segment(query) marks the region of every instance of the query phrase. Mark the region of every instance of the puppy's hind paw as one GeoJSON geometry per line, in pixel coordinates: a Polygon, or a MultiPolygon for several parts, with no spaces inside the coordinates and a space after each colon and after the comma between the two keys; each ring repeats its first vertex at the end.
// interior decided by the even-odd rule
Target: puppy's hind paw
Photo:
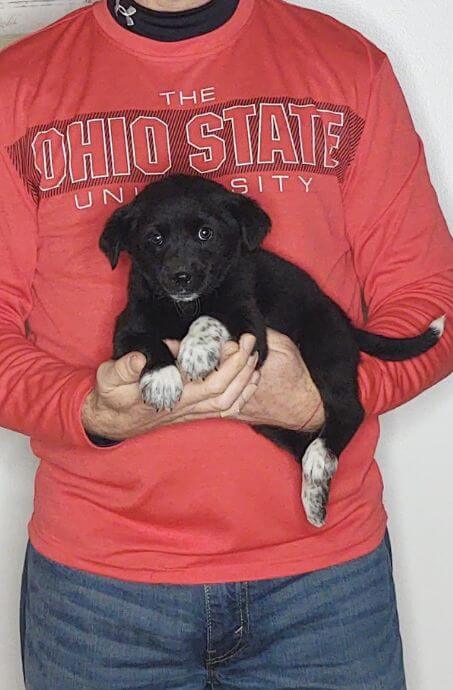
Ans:
{"type": "Polygon", "coordinates": [[[143,401],[148,405],[153,407],[158,411],[164,409],[171,410],[181,397],[183,389],[183,384],[180,372],[174,364],[168,366],[146,372],[140,379],[139,387],[143,401]]]}
{"type": "Polygon", "coordinates": [[[338,459],[326,446],[324,439],[318,437],[308,447],[302,459],[303,476],[302,491],[301,496],[307,518],[310,523],[316,527],[322,527],[326,519],[326,511],[331,479],[336,471],[338,463],[338,459]]]}

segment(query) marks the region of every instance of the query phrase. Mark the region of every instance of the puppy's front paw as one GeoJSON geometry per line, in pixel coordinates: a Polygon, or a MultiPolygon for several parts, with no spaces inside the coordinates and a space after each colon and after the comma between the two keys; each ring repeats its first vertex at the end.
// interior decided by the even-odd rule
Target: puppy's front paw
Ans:
{"type": "Polygon", "coordinates": [[[182,341],[180,347],[178,357],[178,364],[181,370],[189,376],[189,378],[196,380],[204,378],[217,367],[220,359],[221,348],[224,342],[229,339],[229,333],[225,326],[215,318],[207,316],[202,316],[192,323],[187,334],[182,341]]]}
{"type": "Polygon", "coordinates": [[[171,410],[175,404],[181,397],[183,389],[183,382],[178,368],[174,365],[170,365],[161,368],[148,371],[141,377],[139,386],[143,401],[147,404],[153,407],[158,411],[162,409],[171,410]]]}
{"type": "Polygon", "coordinates": [[[331,479],[335,473],[338,465],[338,459],[326,446],[324,439],[318,437],[309,445],[302,459],[303,476],[302,493],[302,500],[308,521],[316,527],[323,527],[326,517],[326,510],[331,479]]]}

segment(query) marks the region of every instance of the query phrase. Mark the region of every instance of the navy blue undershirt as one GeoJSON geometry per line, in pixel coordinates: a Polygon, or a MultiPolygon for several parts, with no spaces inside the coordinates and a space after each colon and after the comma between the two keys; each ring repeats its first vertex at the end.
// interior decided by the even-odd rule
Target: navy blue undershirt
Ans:
{"type": "Polygon", "coordinates": [[[209,33],[222,25],[232,17],[240,0],[211,0],[203,5],[187,10],[174,12],[153,10],[143,6],[134,0],[108,0],[108,6],[112,15],[119,24],[130,31],[155,40],[166,42],[179,41],[209,33]]]}

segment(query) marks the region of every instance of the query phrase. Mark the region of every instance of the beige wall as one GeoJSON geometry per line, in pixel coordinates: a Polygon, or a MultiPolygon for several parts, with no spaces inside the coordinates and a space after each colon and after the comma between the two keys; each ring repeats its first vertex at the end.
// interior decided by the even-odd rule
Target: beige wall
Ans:
{"type": "Polygon", "coordinates": [[[20,36],[0,36],[0,49],[4,47],[10,43],[20,38],[20,36]]]}

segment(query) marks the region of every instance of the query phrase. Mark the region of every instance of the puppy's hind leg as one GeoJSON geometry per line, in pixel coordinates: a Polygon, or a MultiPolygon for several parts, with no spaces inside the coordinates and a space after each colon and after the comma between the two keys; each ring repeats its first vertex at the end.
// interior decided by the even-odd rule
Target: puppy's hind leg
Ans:
{"type": "Polygon", "coordinates": [[[318,437],[309,445],[302,458],[302,465],[303,477],[301,498],[308,521],[316,527],[322,527],[325,523],[330,484],[332,478],[336,471],[338,464],[338,458],[328,447],[324,438],[318,437]]]}
{"type": "Polygon", "coordinates": [[[228,329],[218,320],[210,316],[201,316],[192,323],[187,334],[182,341],[180,347],[178,357],[178,364],[181,371],[188,375],[188,377],[194,380],[203,379],[216,368],[220,360],[221,349],[224,342],[230,339],[230,335],[228,329]]]}
{"type": "Polygon", "coordinates": [[[306,312],[301,320],[303,327],[300,334],[300,348],[302,357],[319,392],[323,403],[325,414],[325,422],[323,427],[301,457],[303,472],[302,500],[309,522],[317,527],[322,527],[326,519],[326,511],[331,481],[336,471],[340,454],[349,442],[363,419],[363,410],[360,404],[357,386],[357,368],[359,361],[359,351],[351,335],[351,328],[347,317],[336,304],[324,297],[316,299],[310,310],[306,312]]]}
{"type": "Polygon", "coordinates": [[[268,426],[259,425],[252,428],[292,454],[302,466],[302,489],[301,498],[308,521],[316,527],[320,527],[324,524],[326,517],[326,509],[331,479],[336,470],[338,462],[337,457],[328,449],[325,439],[314,433],[307,433],[268,426]]]}
{"type": "Polygon", "coordinates": [[[312,433],[307,433],[262,425],[257,425],[252,428],[292,454],[298,462],[301,462],[303,471],[302,492],[301,496],[307,518],[310,523],[317,527],[321,527],[325,521],[330,481],[336,470],[337,464],[337,457],[328,451],[325,440],[312,433]]]}
{"type": "Polygon", "coordinates": [[[316,527],[322,527],[325,522],[331,481],[338,467],[338,458],[356,431],[363,419],[363,410],[357,399],[351,398],[347,407],[339,402],[340,398],[336,396],[336,402],[334,406],[324,403],[326,414],[326,422],[319,436],[311,442],[302,457],[303,480],[301,497],[308,521],[316,527]]]}

